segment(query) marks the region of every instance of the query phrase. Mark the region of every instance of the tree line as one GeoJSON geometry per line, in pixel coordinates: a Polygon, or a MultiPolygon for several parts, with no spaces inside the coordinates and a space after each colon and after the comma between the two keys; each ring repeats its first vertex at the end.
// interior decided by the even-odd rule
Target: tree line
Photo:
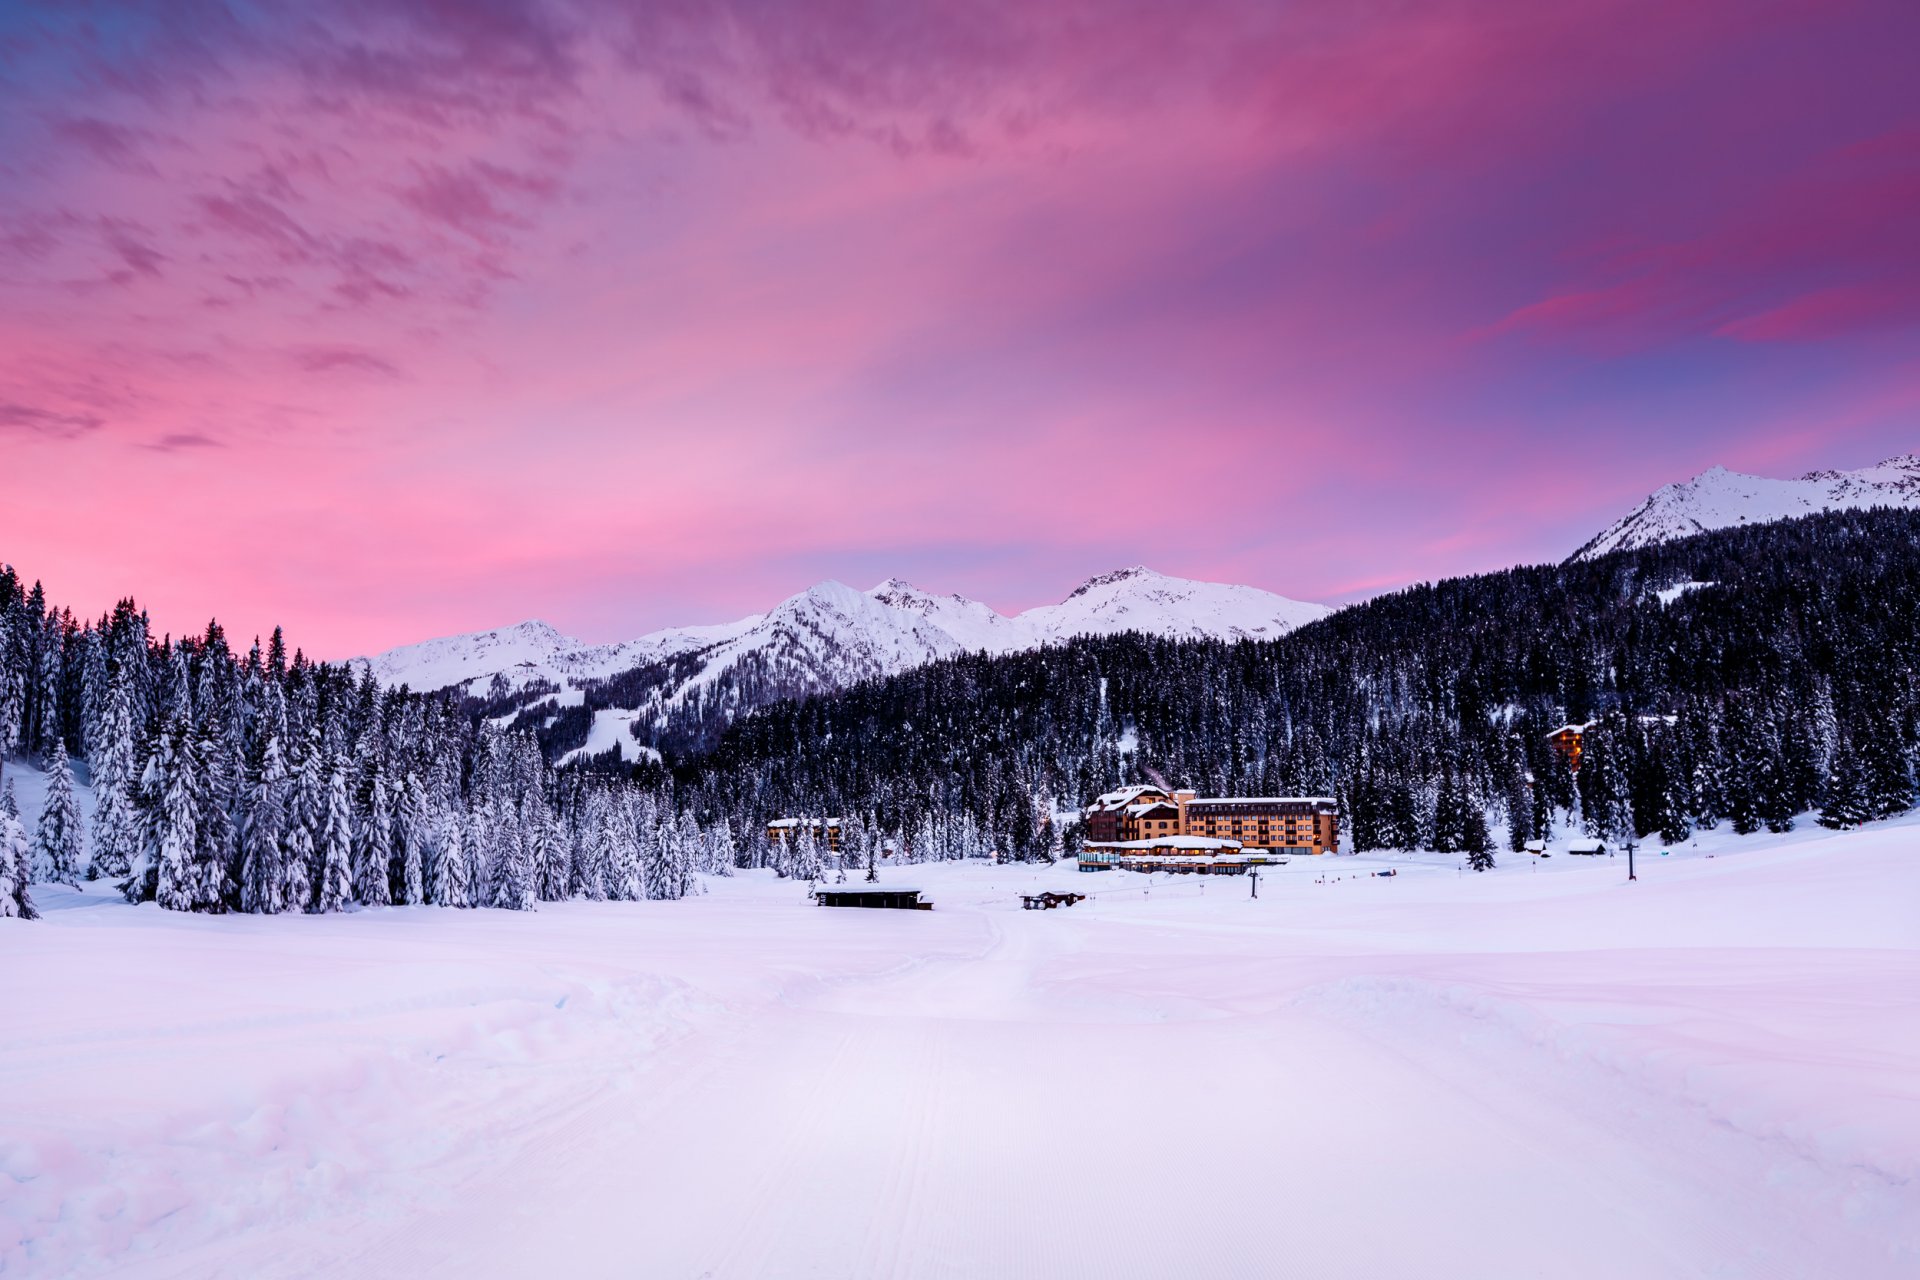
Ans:
{"type": "Polygon", "coordinates": [[[584,772],[555,772],[529,733],[500,731],[442,697],[379,688],[370,675],[288,654],[282,632],[238,655],[216,622],[198,637],[152,639],[148,617],[129,599],[92,622],[48,604],[38,582],[28,588],[12,568],[0,568],[0,755],[38,759],[47,773],[47,798],[31,832],[21,820],[10,777],[0,788],[0,914],[31,915],[28,882],[108,881],[134,900],[190,912],[324,912],[393,903],[530,909],[541,900],[675,898],[697,890],[696,871],[729,872],[735,860],[733,836],[724,823],[703,825],[671,804],[670,793],[584,772]],[[95,796],[90,823],[75,798],[77,768],[95,796]]]}

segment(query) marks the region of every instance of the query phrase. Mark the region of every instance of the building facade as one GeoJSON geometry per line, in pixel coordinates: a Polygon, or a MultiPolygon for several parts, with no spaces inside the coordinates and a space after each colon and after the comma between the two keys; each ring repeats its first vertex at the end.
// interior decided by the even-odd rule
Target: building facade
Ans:
{"type": "Polygon", "coordinates": [[[1586,730],[1592,727],[1593,722],[1576,724],[1568,723],[1552,731],[1545,737],[1552,748],[1574,773],[1578,771],[1583,750],[1583,736],[1586,730]]]}
{"type": "Polygon", "coordinates": [[[1174,838],[1231,841],[1241,848],[1278,854],[1317,855],[1334,851],[1338,844],[1338,807],[1332,797],[1200,797],[1192,790],[1163,791],[1155,787],[1137,786],[1110,792],[1096,799],[1084,812],[1085,840],[1089,846],[1130,844],[1174,838]]]}
{"type": "Polygon", "coordinates": [[[770,845],[778,845],[785,841],[798,841],[803,824],[811,829],[817,845],[823,853],[837,853],[840,848],[840,836],[841,820],[837,818],[800,818],[784,817],[769,822],[767,828],[767,838],[770,845]]]}

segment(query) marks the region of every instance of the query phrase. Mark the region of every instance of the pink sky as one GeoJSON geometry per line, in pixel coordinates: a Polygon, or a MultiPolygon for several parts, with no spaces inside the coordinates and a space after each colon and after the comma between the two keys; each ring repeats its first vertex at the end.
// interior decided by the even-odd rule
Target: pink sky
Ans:
{"type": "Polygon", "coordinates": [[[175,631],[217,615],[242,636],[281,622],[309,652],[334,658],[537,615],[590,641],[751,613],[825,576],[864,586],[894,574],[1014,609],[1057,598],[1089,574],[1130,563],[1334,602],[1410,581],[1562,556],[1653,488],[1718,463],[1778,474],[1867,463],[1920,445],[1920,76],[1920,9],[1909,3],[1587,0],[1556,4],[830,2],[628,5],[597,0],[233,5],[175,2],[8,7],[0,25],[0,556],[89,613],[130,592],[175,631]]]}

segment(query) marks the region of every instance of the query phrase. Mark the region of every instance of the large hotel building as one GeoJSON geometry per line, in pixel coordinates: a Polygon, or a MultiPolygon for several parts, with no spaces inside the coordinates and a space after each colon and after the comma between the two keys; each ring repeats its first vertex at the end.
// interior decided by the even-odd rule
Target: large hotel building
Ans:
{"type": "Polygon", "coordinates": [[[1090,852],[1120,854],[1154,851],[1178,854],[1262,853],[1276,855],[1317,855],[1335,851],[1338,841],[1338,806],[1332,797],[1200,798],[1193,790],[1164,791],[1154,786],[1138,785],[1100,795],[1084,812],[1085,841],[1090,852]]]}

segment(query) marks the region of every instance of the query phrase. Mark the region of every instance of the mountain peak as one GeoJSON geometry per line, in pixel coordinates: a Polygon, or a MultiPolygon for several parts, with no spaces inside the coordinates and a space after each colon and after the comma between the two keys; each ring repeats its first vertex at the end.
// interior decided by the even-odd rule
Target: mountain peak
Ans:
{"type": "Polygon", "coordinates": [[[1816,470],[1788,480],[1746,474],[1715,465],[1688,480],[1664,485],[1625,516],[1575,552],[1571,560],[1590,560],[1616,550],[1639,548],[1715,529],[1797,517],[1824,511],[1884,506],[1920,508],[1920,456],[1901,455],[1855,471],[1816,470]]]}
{"type": "Polygon", "coordinates": [[[1096,575],[1088,579],[1073,591],[1068,598],[1084,595],[1098,588],[1137,579],[1164,579],[1165,576],[1144,565],[1135,565],[1096,575]]]}

